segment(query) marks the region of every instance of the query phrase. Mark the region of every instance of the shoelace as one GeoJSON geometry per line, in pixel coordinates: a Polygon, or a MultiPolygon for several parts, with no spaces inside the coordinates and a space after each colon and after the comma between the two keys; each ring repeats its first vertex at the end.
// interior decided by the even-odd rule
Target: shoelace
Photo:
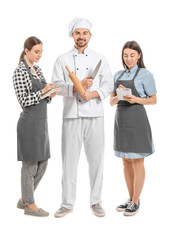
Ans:
{"type": "Polygon", "coordinates": [[[133,210],[133,209],[135,205],[135,203],[131,202],[127,204],[129,205],[128,206],[127,209],[132,210],[133,210]]]}

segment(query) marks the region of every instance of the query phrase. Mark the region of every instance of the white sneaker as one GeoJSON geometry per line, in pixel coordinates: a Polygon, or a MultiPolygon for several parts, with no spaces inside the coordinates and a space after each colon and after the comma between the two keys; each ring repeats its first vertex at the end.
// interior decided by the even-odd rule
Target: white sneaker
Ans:
{"type": "Polygon", "coordinates": [[[99,203],[97,204],[95,204],[91,206],[93,212],[95,216],[102,217],[106,216],[105,215],[105,211],[104,210],[99,203]]]}
{"type": "Polygon", "coordinates": [[[64,207],[59,208],[58,210],[54,215],[54,216],[59,218],[62,217],[63,217],[69,213],[73,211],[73,209],[68,209],[64,207]]]}

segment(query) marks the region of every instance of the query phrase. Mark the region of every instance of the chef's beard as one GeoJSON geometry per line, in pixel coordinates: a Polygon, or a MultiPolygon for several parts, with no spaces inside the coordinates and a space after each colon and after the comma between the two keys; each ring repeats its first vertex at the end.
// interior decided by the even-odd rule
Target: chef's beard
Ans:
{"type": "MultiPolygon", "coordinates": [[[[80,47],[84,47],[88,45],[88,42],[85,41],[81,44],[80,45],[77,41],[76,44],[79,48],[80,47]]],[[[81,39],[76,40],[79,41],[81,39]]]]}

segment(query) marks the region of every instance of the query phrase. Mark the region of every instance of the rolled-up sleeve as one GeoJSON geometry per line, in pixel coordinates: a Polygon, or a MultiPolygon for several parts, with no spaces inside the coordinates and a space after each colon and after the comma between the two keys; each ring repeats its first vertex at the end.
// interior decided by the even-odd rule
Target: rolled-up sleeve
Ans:
{"type": "Polygon", "coordinates": [[[144,92],[145,92],[147,96],[151,96],[157,93],[155,82],[153,75],[151,72],[148,71],[147,70],[146,75],[143,79],[143,84],[144,92]]]}
{"type": "Polygon", "coordinates": [[[114,85],[113,82],[112,74],[108,63],[106,59],[104,57],[102,60],[102,67],[101,72],[99,78],[100,76],[100,81],[99,88],[95,90],[97,91],[99,95],[101,100],[102,100],[108,96],[113,92],[114,85]]]}
{"type": "Polygon", "coordinates": [[[64,64],[62,63],[62,59],[60,59],[60,56],[56,61],[54,65],[52,76],[52,83],[56,85],[56,86],[60,86],[64,87],[58,92],[58,95],[64,96],[73,97],[73,84],[68,82],[67,83],[65,78],[64,71],[64,64]]]}

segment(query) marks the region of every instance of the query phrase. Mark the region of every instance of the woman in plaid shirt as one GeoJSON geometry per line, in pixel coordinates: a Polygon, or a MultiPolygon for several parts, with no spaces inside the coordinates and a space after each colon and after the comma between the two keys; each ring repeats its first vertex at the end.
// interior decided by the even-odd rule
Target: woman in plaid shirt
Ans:
{"type": "Polygon", "coordinates": [[[19,66],[15,70],[13,76],[13,82],[16,95],[19,103],[23,110],[18,121],[17,128],[17,149],[18,161],[22,161],[21,180],[21,185],[22,197],[17,204],[17,208],[24,209],[24,213],[28,215],[39,216],[47,216],[50,214],[37,206],[34,200],[34,191],[45,173],[48,161],[50,157],[50,152],[48,131],[47,124],[47,105],[56,94],[54,93],[42,100],[40,96],[53,87],[55,86],[51,83],[47,84],[44,78],[42,71],[38,66],[34,65],[34,62],[38,63],[42,55],[43,45],[39,39],[35,37],[29,37],[25,42],[23,51],[20,57],[19,66]]]}

